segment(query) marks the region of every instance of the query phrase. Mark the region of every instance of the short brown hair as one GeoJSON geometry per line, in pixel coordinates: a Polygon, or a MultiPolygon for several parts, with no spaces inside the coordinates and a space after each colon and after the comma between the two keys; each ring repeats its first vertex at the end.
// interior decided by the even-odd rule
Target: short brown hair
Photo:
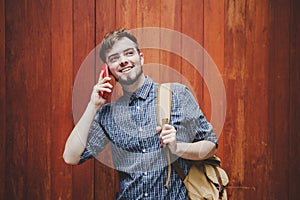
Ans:
{"type": "Polygon", "coordinates": [[[136,48],[139,53],[138,43],[136,37],[130,33],[129,32],[127,29],[122,28],[111,32],[105,35],[105,36],[101,44],[100,49],[100,57],[103,62],[106,62],[106,56],[105,54],[107,50],[111,49],[115,42],[125,37],[126,37],[132,41],[136,44],[136,48]]]}

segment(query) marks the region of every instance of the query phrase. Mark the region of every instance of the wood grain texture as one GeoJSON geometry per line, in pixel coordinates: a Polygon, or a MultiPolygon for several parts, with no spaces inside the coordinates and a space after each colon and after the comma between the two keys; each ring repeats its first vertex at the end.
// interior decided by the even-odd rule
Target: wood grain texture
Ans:
{"type": "Polygon", "coordinates": [[[5,74],[7,91],[6,92],[6,110],[10,110],[6,114],[6,143],[5,172],[6,176],[5,181],[5,198],[10,199],[20,199],[24,198],[25,190],[24,188],[27,180],[26,172],[27,166],[27,129],[26,131],[27,123],[27,101],[25,85],[25,69],[23,68],[25,61],[25,36],[24,32],[25,28],[24,17],[24,7],[20,6],[17,7],[15,1],[5,2],[5,14],[6,12],[5,25],[6,36],[5,40],[6,48],[6,56],[5,60],[6,66],[5,74]],[[22,97],[21,100],[16,100],[22,97]],[[17,14],[11,14],[15,12],[17,14]]]}
{"type": "Polygon", "coordinates": [[[204,24],[204,4],[203,0],[197,1],[192,1],[190,0],[185,3],[182,3],[182,25],[181,32],[187,36],[190,40],[194,40],[198,45],[199,51],[195,51],[191,46],[185,44],[185,38],[182,42],[182,54],[184,55],[188,54],[192,54],[191,57],[194,58],[198,57],[200,61],[198,65],[194,66],[189,61],[184,58],[181,60],[182,64],[181,63],[182,70],[181,68],[181,73],[185,79],[189,81],[190,84],[195,97],[197,99],[200,106],[202,110],[204,105],[203,92],[204,83],[203,74],[204,73],[203,68],[203,63],[204,49],[203,45],[204,41],[204,28],[203,30],[204,24]],[[193,12],[196,8],[197,12],[193,12]]]}
{"type": "MultiPolygon", "coordinates": [[[[6,114],[5,116],[6,110],[6,86],[5,59],[6,55],[5,54],[5,2],[4,0],[0,0],[0,53],[0,129],[3,133],[0,134],[0,146],[1,144],[0,151],[0,160],[3,161],[5,160],[6,144],[6,114]]],[[[4,199],[5,197],[5,183],[4,181],[0,181],[0,199],[4,199]]],[[[3,163],[0,166],[0,180],[5,180],[5,162],[1,162],[3,163]]]]}
{"type": "Polygon", "coordinates": [[[156,49],[141,49],[144,55],[144,62],[143,70],[145,74],[151,77],[154,81],[159,81],[160,55],[160,32],[157,27],[160,27],[160,18],[161,14],[160,5],[160,0],[155,0],[151,1],[137,1],[137,28],[144,28],[153,27],[153,32],[150,37],[137,36],[139,40],[140,49],[146,42],[150,41],[154,46],[159,47],[156,49]]]}
{"type": "Polygon", "coordinates": [[[203,90],[203,110],[208,120],[213,124],[214,130],[219,136],[219,142],[218,155],[223,159],[223,150],[224,146],[223,141],[223,137],[226,137],[226,133],[221,134],[223,125],[222,124],[223,119],[226,117],[226,113],[222,113],[221,109],[226,110],[226,99],[222,95],[222,91],[216,91],[219,93],[215,93],[208,90],[210,86],[210,88],[221,88],[218,81],[216,77],[221,77],[221,84],[223,84],[222,74],[224,73],[224,1],[211,0],[204,0],[204,20],[203,29],[205,30],[204,34],[204,38],[203,42],[204,48],[208,55],[204,57],[204,62],[203,75],[206,81],[203,90]],[[217,106],[212,103],[212,101],[219,98],[221,110],[212,106],[217,106]],[[211,69],[216,68],[218,74],[211,69]]]}
{"type": "MultiPolygon", "coordinates": [[[[176,31],[181,32],[181,18],[182,8],[181,10],[182,0],[162,0],[160,7],[161,12],[160,23],[160,27],[176,31]]],[[[160,67],[160,81],[166,82],[163,80],[171,80],[172,78],[171,74],[167,72],[169,67],[181,74],[181,57],[171,52],[160,50],[160,63],[165,67],[160,67]]],[[[160,40],[161,46],[170,49],[181,49],[181,38],[174,37],[173,35],[169,35],[168,32],[163,31],[160,36],[160,40]],[[166,32],[168,34],[162,34],[166,32]]]]}
{"type": "Polygon", "coordinates": [[[299,166],[300,160],[299,154],[300,150],[300,135],[299,133],[300,125],[299,121],[300,117],[300,95],[299,91],[300,81],[300,15],[299,11],[300,5],[300,1],[293,0],[291,1],[290,24],[290,46],[289,55],[290,58],[289,71],[289,127],[288,133],[289,137],[288,150],[288,165],[286,165],[288,173],[285,175],[289,175],[288,187],[288,199],[299,199],[300,197],[298,186],[300,183],[300,170],[299,166]]]}
{"type": "Polygon", "coordinates": [[[6,40],[8,44],[7,68],[6,75],[9,81],[7,86],[10,92],[7,95],[8,102],[7,107],[10,111],[6,113],[8,119],[9,127],[7,131],[7,144],[8,144],[6,160],[7,188],[6,194],[9,199],[20,199],[24,198],[41,199],[49,199],[50,177],[50,146],[49,142],[50,130],[50,113],[51,103],[49,95],[50,85],[50,54],[51,49],[50,40],[50,30],[49,19],[50,15],[49,4],[33,2],[21,6],[14,2],[6,2],[6,8],[8,29],[6,40]],[[38,10],[34,13],[28,12],[30,10],[38,10]]]}
{"type": "Polygon", "coordinates": [[[245,2],[241,1],[229,1],[225,1],[225,45],[224,74],[226,90],[227,104],[227,112],[225,124],[223,132],[226,137],[224,137],[224,155],[226,155],[223,159],[226,165],[225,165],[230,178],[230,185],[228,189],[228,194],[230,200],[232,198],[237,199],[246,199],[244,192],[252,187],[245,183],[245,146],[245,130],[246,123],[244,115],[245,115],[245,107],[247,94],[246,87],[246,60],[245,56],[246,52],[246,40],[245,36],[246,32],[245,7],[245,2]]]}
{"type": "Polygon", "coordinates": [[[245,52],[246,46],[245,29],[246,25],[245,16],[245,1],[225,1],[225,54],[224,73],[226,89],[227,105],[227,112],[224,130],[223,131],[226,136],[224,139],[224,154],[227,155],[225,162],[230,162],[230,167],[226,168],[230,178],[230,185],[228,189],[228,193],[229,199],[233,198],[240,199],[245,199],[244,193],[244,189],[250,187],[245,185],[245,170],[244,166],[245,160],[245,123],[246,123],[244,118],[245,112],[246,83],[245,80],[246,63],[245,52]]]}
{"type": "MultiPolygon", "coordinates": [[[[95,162],[95,170],[94,168],[95,176],[95,199],[99,199],[99,200],[103,199],[112,200],[116,199],[117,194],[119,190],[119,181],[117,172],[113,168],[112,157],[111,152],[110,145],[108,145],[101,154],[99,158],[95,162]]],[[[114,30],[116,26],[116,8],[117,4],[116,1],[110,1],[102,0],[96,2],[96,44],[99,45],[106,34],[114,30]],[[108,12],[102,12],[106,10],[108,12]]],[[[96,74],[94,74],[97,80],[99,76],[101,66],[96,66],[96,71],[95,69],[96,74]]],[[[96,56],[97,58],[99,55],[99,51],[97,51],[96,56]]],[[[113,86],[115,83],[113,80],[113,86]]],[[[114,88],[114,92],[116,91],[114,88]]]]}
{"type": "Polygon", "coordinates": [[[106,34],[114,30],[116,26],[116,2],[114,1],[99,0],[101,1],[96,1],[96,13],[97,13],[95,17],[96,21],[96,43],[97,45],[100,44],[106,34]],[[106,11],[108,12],[103,12],[106,11]]]}
{"type": "Polygon", "coordinates": [[[5,67],[5,44],[5,2],[6,1],[2,0],[0,2],[0,9],[1,13],[0,22],[0,53],[1,69],[0,67],[1,73],[1,88],[0,92],[1,92],[0,100],[1,104],[0,103],[1,115],[1,126],[2,128],[2,124],[4,128],[3,120],[5,120],[4,116],[5,112],[4,110],[5,108],[5,67]]]}
{"type": "Polygon", "coordinates": [[[51,23],[52,31],[51,43],[52,49],[51,56],[51,105],[51,132],[57,134],[51,134],[51,199],[69,199],[73,197],[72,192],[73,191],[72,184],[72,167],[65,164],[62,158],[65,142],[69,133],[71,132],[73,125],[72,112],[72,108],[71,104],[72,100],[72,91],[69,89],[72,88],[73,82],[73,31],[72,0],[67,0],[65,1],[52,1],[52,18],[51,23]]]}
{"type": "MultiPolygon", "coordinates": [[[[72,103],[73,101],[73,115],[78,113],[80,117],[82,112],[83,113],[90,99],[91,92],[94,84],[95,84],[95,68],[94,59],[85,63],[84,61],[95,46],[95,15],[96,17],[95,8],[95,2],[93,1],[75,0],[77,1],[73,1],[73,74],[72,78],[77,97],[73,95],[72,103]],[[76,108],[78,110],[74,113],[76,108]]],[[[90,160],[81,165],[72,167],[72,199],[95,199],[95,183],[94,160],[90,160]]],[[[70,85],[69,90],[70,92],[70,85]]]]}
{"type": "Polygon", "coordinates": [[[136,28],[137,26],[137,1],[139,0],[116,0],[115,15],[115,24],[116,28],[124,28],[129,29],[136,28]]]}
{"type": "Polygon", "coordinates": [[[24,198],[31,199],[50,199],[51,175],[51,145],[50,141],[51,131],[51,94],[51,63],[51,37],[51,2],[30,1],[25,3],[24,6],[25,16],[24,21],[26,28],[24,31],[25,35],[25,60],[23,64],[25,80],[25,93],[27,100],[25,105],[27,108],[25,117],[27,121],[26,125],[27,137],[22,139],[28,140],[26,149],[27,153],[25,172],[27,178],[25,188],[25,193],[24,198]],[[33,10],[36,12],[31,12],[33,10]]]}
{"type": "Polygon", "coordinates": [[[246,27],[246,44],[245,61],[246,67],[245,71],[246,77],[246,88],[247,96],[245,100],[245,133],[245,146],[243,147],[245,150],[245,160],[244,164],[245,168],[245,185],[255,188],[255,190],[245,190],[244,194],[247,198],[254,199],[263,199],[267,197],[268,191],[262,185],[268,185],[269,181],[268,175],[269,173],[270,159],[265,159],[269,157],[268,138],[268,127],[266,126],[268,123],[268,81],[267,77],[269,72],[269,48],[270,20],[270,11],[268,8],[268,1],[258,1],[251,0],[246,2],[245,19],[247,19],[245,29],[246,27]],[[257,108],[257,112],[253,112],[253,108],[257,108]],[[253,138],[253,134],[257,134],[257,136],[253,138]]]}
{"type": "MultiPolygon", "coordinates": [[[[0,0],[0,134],[1,145],[0,158],[2,162],[0,169],[0,199],[114,199],[119,189],[118,175],[115,170],[97,160],[90,160],[80,166],[67,166],[62,159],[64,144],[73,126],[74,103],[72,98],[74,87],[83,92],[77,97],[81,100],[74,106],[78,108],[77,118],[83,112],[89,99],[92,87],[99,76],[100,68],[96,62],[97,52],[93,55],[96,60],[84,63],[90,52],[99,44],[106,33],[120,27],[131,29],[149,27],[165,28],[183,33],[203,46],[216,64],[225,85],[227,101],[226,119],[219,148],[224,167],[228,173],[230,180],[228,191],[229,199],[299,199],[298,187],[300,178],[299,161],[299,128],[300,44],[300,28],[299,1],[269,0],[249,0],[245,1],[227,0],[222,1],[210,0],[114,0],[86,1],[82,0],[48,1],[32,1],[0,0]],[[79,72],[83,74],[80,84],[76,84],[76,79],[79,72]]],[[[180,56],[160,49],[166,39],[173,41],[173,46],[178,46],[182,54],[189,51],[182,38],[168,38],[158,32],[150,38],[142,38],[142,40],[151,40],[159,49],[143,49],[146,64],[150,63],[159,70],[148,70],[149,74],[157,80],[168,80],[167,66],[187,79],[201,107],[209,120],[211,116],[211,99],[204,78],[210,78],[207,73],[208,65],[203,61],[201,68],[203,76],[186,60],[180,56]]],[[[101,156],[112,166],[110,147],[101,156]]],[[[198,52],[191,52],[201,57],[198,52]]]]}
{"type": "Polygon", "coordinates": [[[268,44],[269,48],[269,56],[270,62],[268,71],[268,132],[267,136],[268,138],[269,162],[268,171],[269,169],[269,178],[268,182],[272,182],[269,186],[269,192],[268,197],[272,199],[283,199],[287,198],[289,194],[289,190],[282,190],[289,182],[289,177],[284,172],[289,170],[290,166],[289,165],[289,148],[285,148],[289,145],[289,131],[290,127],[289,110],[290,96],[289,92],[290,76],[290,63],[289,56],[290,52],[286,50],[290,48],[290,11],[291,7],[290,2],[279,0],[274,1],[270,1],[269,6],[272,18],[270,29],[269,40],[268,44]],[[281,31],[277,31],[279,26],[281,31]],[[286,115],[285,119],[281,118],[286,115]]]}

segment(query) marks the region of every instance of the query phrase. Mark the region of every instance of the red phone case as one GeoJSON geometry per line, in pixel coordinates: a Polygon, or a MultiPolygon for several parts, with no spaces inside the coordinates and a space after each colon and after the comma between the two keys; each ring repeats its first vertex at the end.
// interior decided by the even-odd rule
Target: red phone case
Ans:
{"type": "MultiPolygon", "coordinates": [[[[103,68],[104,72],[102,77],[105,78],[103,77],[108,77],[109,75],[108,67],[106,63],[103,65],[103,68]]],[[[107,99],[110,93],[106,92],[103,92],[103,96],[102,94],[103,98],[107,99]]]]}

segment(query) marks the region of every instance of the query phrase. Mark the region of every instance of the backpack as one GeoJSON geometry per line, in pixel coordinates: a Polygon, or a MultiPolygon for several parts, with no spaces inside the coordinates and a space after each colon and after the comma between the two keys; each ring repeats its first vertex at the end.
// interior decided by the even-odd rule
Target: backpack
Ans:
{"type": "MultiPolygon", "coordinates": [[[[229,180],[227,175],[225,171],[220,166],[221,160],[215,155],[205,160],[197,161],[193,161],[189,171],[187,175],[185,175],[182,169],[179,165],[177,161],[171,164],[170,159],[170,152],[171,151],[167,150],[168,171],[168,175],[165,186],[167,188],[170,180],[171,172],[171,167],[173,167],[183,182],[188,192],[188,196],[190,200],[227,200],[226,188],[229,184],[229,180]]],[[[171,108],[172,104],[172,89],[170,83],[165,83],[160,85],[159,85],[157,93],[157,115],[158,125],[162,126],[170,121],[171,108]]]]}

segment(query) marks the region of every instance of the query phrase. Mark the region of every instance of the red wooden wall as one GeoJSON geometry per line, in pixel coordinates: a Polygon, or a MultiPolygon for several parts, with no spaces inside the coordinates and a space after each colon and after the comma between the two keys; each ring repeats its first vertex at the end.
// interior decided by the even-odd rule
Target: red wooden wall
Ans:
{"type": "MultiPolygon", "coordinates": [[[[226,119],[220,141],[219,155],[223,158],[223,165],[230,177],[230,185],[228,191],[230,199],[300,199],[297,187],[300,183],[299,157],[300,145],[299,125],[300,117],[300,98],[299,94],[300,84],[300,3],[296,0],[246,0],[242,1],[228,0],[72,0],[31,1],[0,0],[0,145],[0,199],[113,199],[118,190],[117,177],[113,170],[97,161],[92,160],[80,166],[67,166],[61,158],[66,139],[73,126],[72,105],[72,91],[75,78],[81,64],[91,50],[100,43],[105,33],[119,27],[135,28],[146,27],[160,27],[172,29],[183,33],[191,37],[203,46],[217,64],[226,89],[227,103],[226,119]]],[[[206,85],[198,73],[192,70],[189,63],[180,57],[164,51],[156,50],[144,50],[146,60],[166,65],[175,69],[190,81],[201,107],[209,119],[211,115],[211,99],[206,85]]],[[[92,73],[88,79],[92,83],[97,74],[92,73]]],[[[157,44],[161,41],[152,41],[157,44]]]]}

